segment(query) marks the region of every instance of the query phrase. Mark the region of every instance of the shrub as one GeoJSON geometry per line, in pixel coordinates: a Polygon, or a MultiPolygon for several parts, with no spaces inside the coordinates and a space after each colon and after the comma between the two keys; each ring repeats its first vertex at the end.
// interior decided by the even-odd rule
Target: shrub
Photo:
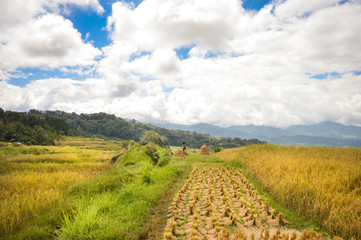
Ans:
{"type": "Polygon", "coordinates": [[[146,154],[150,157],[154,165],[157,165],[158,161],[160,157],[156,147],[152,144],[150,143],[145,146],[145,150],[146,154]]]}
{"type": "Polygon", "coordinates": [[[153,170],[153,165],[151,164],[144,163],[143,167],[140,170],[140,176],[143,183],[147,184],[151,183],[151,179],[153,170]]]}
{"type": "Polygon", "coordinates": [[[164,136],[158,135],[160,134],[154,131],[150,130],[145,132],[144,132],[143,136],[140,138],[140,142],[152,142],[159,145],[159,146],[164,147],[168,146],[168,139],[164,136]]]}
{"type": "Polygon", "coordinates": [[[160,167],[167,165],[169,163],[171,155],[170,152],[152,143],[148,143],[147,145],[143,146],[137,143],[134,143],[128,150],[124,155],[120,156],[117,162],[123,164],[124,166],[137,164],[139,162],[148,162],[160,167]]]}
{"type": "Polygon", "coordinates": [[[216,153],[221,151],[225,149],[224,148],[219,146],[215,146],[217,147],[214,147],[213,151],[216,153]]]}

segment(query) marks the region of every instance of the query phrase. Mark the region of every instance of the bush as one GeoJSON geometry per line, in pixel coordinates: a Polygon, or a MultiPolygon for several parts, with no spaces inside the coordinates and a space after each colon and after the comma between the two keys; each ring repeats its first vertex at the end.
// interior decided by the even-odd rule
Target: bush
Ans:
{"type": "Polygon", "coordinates": [[[145,150],[146,154],[150,157],[154,165],[157,165],[159,158],[160,158],[159,153],[158,154],[156,147],[152,144],[150,143],[145,146],[145,150]]]}
{"type": "Polygon", "coordinates": [[[224,150],[224,148],[219,146],[217,146],[212,150],[216,153],[219,152],[223,150],[224,150]]]}
{"type": "Polygon", "coordinates": [[[133,143],[131,147],[126,151],[124,155],[120,156],[118,160],[117,161],[118,163],[122,163],[124,166],[137,164],[139,162],[147,162],[151,163],[155,166],[157,166],[161,167],[166,165],[169,163],[171,156],[170,152],[154,144],[150,143],[144,146],[141,145],[137,143],[133,143]]]}
{"type": "Polygon", "coordinates": [[[140,138],[140,142],[152,142],[162,147],[164,147],[168,146],[168,139],[164,136],[158,135],[160,134],[154,131],[150,130],[145,132],[144,132],[143,136],[140,138]]]}
{"type": "Polygon", "coordinates": [[[146,162],[140,170],[140,176],[143,183],[147,184],[151,183],[151,179],[153,170],[153,166],[152,164],[148,164],[146,162]]]}

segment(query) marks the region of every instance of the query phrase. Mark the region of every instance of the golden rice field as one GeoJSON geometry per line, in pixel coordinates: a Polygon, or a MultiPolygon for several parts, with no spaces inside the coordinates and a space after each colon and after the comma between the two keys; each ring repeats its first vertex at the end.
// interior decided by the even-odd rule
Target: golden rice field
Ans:
{"type": "Polygon", "coordinates": [[[323,239],[323,236],[313,231],[305,231],[301,232],[287,228],[288,223],[283,214],[278,212],[269,205],[266,199],[259,195],[253,186],[242,174],[239,170],[234,170],[231,168],[214,168],[212,167],[208,169],[204,168],[194,168],[182,189],[180,189],[174,198],[169,211],[168,220],[164,232],[163,239],[189,239],[193,240],[210,239],[238,239],[242,240],[252,239],[271,239],[293,240],[300,239],[323,239]]]}
{"type": "MultiPolygon", "coordinates": [[[[67,188],[71,185],[75,183],[94,176],[104,172],[111,167],[109,160],[114,153],[113,151],[107,151],[91,149],[82,149],[78,147],[70,146],[10,146],[0,147],[0,235],[6,235],[17,227],[24,221],[37,216],[51,209],[62,201],[62,197],[67,188]]],[[[68,140],[69,145],[72,140],[68,140]]]]}
{"type": "Polygon", "coordinates": [[[324,228],[333,233],[341,236],[345,239],[361,239],[361,149],[357,148],[305,147],[266,145],[252,145],[246,147],[224,150],[217,154],[220,159],[226,161],[238,161],[253,175],[273,194],[280,203],[321,224],[324,228]]]}

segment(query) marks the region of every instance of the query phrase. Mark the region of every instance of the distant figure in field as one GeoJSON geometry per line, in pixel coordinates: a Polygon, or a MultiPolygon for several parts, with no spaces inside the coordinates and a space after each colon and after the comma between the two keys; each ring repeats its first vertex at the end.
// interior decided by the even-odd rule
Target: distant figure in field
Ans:
{"type": "Polygon", "coordinates": [[[184,141],[183,144],[183,153],[186,153],[186,145],[184,141]]]}

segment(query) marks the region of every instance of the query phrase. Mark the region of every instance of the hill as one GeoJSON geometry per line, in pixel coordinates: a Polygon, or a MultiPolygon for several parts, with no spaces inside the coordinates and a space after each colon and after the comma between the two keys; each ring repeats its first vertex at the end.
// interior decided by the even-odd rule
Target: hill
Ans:
{"type": "Polygon", "coordinates": [[[91,137],[89,136],[99,135],[114,138],[139,141],[145,131],[152,130],[166,137],[168,140],[169,145],[178,146],[182,146],[182,142],[186,142],[187,146],[194,148],[199,148],[204,144],[211,148],[221,145],[225,148],[237,147],[252,144],[263,144],[264,142],[257,139],[246,140],[239,137],[213,137],[208,134],[198,133],[194,131],[168,129],[150,124],[146,124],[138,122],[135,120],[128,120],[109,114],[104,113],[84,114],[69,113],[62,111],[46,111],[44,112],[32,109],[28,112],[31,114],[38,115],[44,117],[54,117],[65,120],[68,124],[69,128],[69,135],[91,137]]]}

